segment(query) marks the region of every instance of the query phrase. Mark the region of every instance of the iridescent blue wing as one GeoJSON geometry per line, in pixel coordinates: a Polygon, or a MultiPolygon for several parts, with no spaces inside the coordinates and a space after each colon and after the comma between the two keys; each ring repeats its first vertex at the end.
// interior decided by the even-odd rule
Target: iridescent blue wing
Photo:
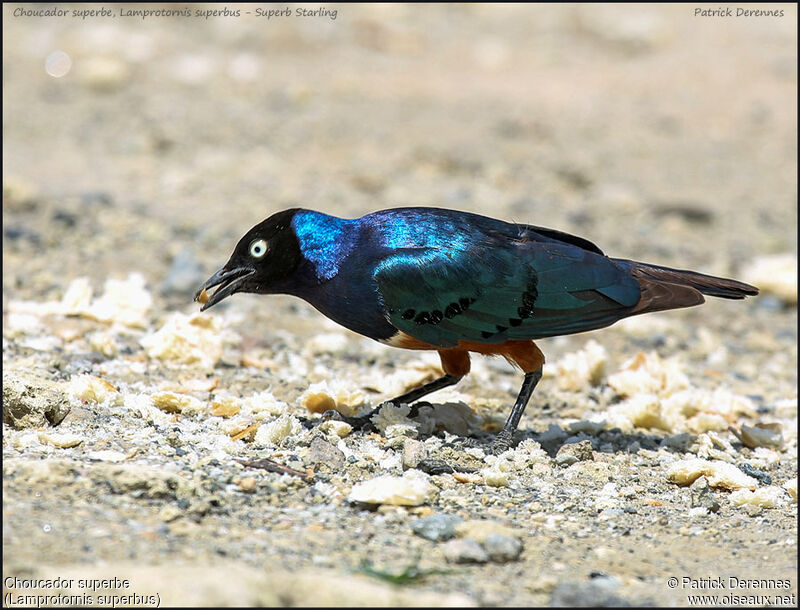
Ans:
{"type": "Polygon", "coordinates": [[[477,243],[463,248],[412,248],[396,250],[377,266],[374,276],[386,317],[395,327],[414,338],[437,347],[452,347],[463,341],[496,344],[511,340],[532,339],[581,332],[606,326],[627,315],[640,298],[639,283],[623,268],[605,256],[568,243],[553,241],[537,241],[494,239],[485,237],[477,243]]]}

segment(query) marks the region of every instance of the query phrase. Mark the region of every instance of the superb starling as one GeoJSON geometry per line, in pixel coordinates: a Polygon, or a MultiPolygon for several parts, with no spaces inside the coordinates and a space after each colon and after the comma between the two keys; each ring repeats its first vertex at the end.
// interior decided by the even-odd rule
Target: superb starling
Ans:
{"type": "Polygon", "coordinates": [[[355,219],[344,219],[305,209],[290,209],[275,214],[251,229],[237,245],[229,261],[206,282],[195,296],[204,311],[235,292],[296,295],[342,326],[388,345],[410,349],[437,350],[445,375],[389,401],[395,404],[410,404],[436,390],[453,385],[470,371],[470,352],[503,356],[524,371],[524,380],[508,420],[493,442],[495,452],[507,449],[531,395],[542,374],[545,357],[532,340],[604,328],[629,315],[701,305],[706,295],[738,300],[758,293],[758,289],[743,282],[607,256],[592,242],[560,231],[524,224],[510,223],[466,212],[433,208],[413,207],[380,211],[355,219]],[[204,291],[218,287],[210,296],[204,291]]]}

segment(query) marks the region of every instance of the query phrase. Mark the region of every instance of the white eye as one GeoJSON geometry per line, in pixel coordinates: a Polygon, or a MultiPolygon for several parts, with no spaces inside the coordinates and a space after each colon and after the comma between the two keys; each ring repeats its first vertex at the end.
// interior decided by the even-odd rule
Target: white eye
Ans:
{"type": "Polygon", "coordinates": [[[250,245],[250,254],[255,258],[259,258],[264,256],[268,250],[268,246],[266,241],[262,239],[254,240],[250,245]]]}

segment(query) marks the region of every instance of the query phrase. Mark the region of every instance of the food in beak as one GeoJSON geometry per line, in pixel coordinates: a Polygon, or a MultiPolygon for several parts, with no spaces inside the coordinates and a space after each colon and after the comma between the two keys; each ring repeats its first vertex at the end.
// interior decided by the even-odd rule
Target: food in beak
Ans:
{"type": "Polygon", "coordinates": [[[253,274],[256,270],[245,268],[238,268],[231,270],[227,270],[223,267],[204,283],[194,296],[195,301],[202,303],[201,311],[204,311],[238,290],[244,282],[244,280],[253,274]],[[218,286],[216,291],[209,296],[206,290],[218,286]]]}

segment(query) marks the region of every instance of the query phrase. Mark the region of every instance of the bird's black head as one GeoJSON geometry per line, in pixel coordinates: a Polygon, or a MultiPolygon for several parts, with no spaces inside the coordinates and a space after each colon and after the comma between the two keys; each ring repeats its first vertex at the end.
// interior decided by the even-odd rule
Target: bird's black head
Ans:
{"type": "Polygon", "coordinates": [[[277,213],[255,226],[239,241],[227,263],[205,282],[195,295],[194,300],[199,301],[204,291],[218,286],[218,288],[202,306],[201,311],[208,309],[230,295],[239,292],[248,292],[262,294],[280,292],[282,286],[293,274],[303,260],[299,243],[291,222],[298,209],[291,209],[277,213]]]}

